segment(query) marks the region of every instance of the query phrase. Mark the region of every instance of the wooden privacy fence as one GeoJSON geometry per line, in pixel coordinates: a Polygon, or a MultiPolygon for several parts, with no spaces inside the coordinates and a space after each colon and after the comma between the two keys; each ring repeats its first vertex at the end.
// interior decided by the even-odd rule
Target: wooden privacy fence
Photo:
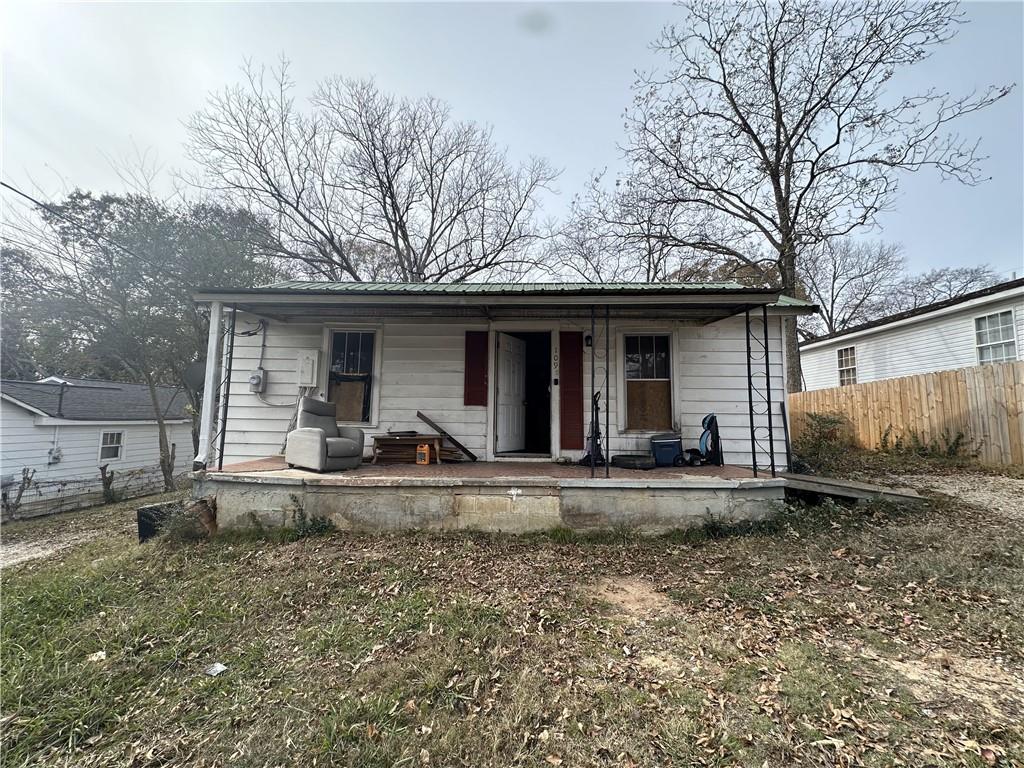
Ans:
{"type": "Polygon", "coordinates": [[[898,438],[908,441],[914,433],[924,444],[936,440],[942,446],[962,433],[965,446],[983,462],[1003,465],[1024,464],[1024,361],[987,365],[791,394],[788,399],[794,439],[798,439],[806,424],[807,413],[838,413],[848,418],[855,443],[870,450],[879,448],[884,432],[890,431],[890,444],[898,438]]]}

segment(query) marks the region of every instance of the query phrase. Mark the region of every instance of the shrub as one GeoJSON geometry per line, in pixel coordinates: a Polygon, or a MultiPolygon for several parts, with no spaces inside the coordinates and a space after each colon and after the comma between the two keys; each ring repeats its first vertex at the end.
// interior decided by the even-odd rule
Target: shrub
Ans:
{"type": "Polygon", "coordinates": [[[896,455],[912,455],[924,458],[949,458],[972,457],[976,456],[976,452],[969,452],[965,436],[962,432],[952,433],[944,430],[939,438],[925,439],[914,430],[908,430],[906,437],[902,435],[894,435],[893,425],[888,425],[881,435],[879,446],[880,452],[896,455]]]}
{"type": "Polygon", "coordinates": [[[793,449],[797,462],[801,462],[813,471],[833,471],[843,466],[844,461],[854,447],[849,436],[849,421],[844,415],[837,413],[812,413],[805,414],[803,428],[799,436],[793,442],[793,449]]]}

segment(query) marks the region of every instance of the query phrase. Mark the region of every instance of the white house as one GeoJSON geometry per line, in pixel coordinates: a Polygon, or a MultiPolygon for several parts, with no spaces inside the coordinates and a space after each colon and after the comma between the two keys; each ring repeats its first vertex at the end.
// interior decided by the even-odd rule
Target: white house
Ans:
{"type": "MultiPolygon", "coordinates": [[[[111,490],[121,498],[162,489],[157,424],[148,388],[143,385],[84,379],[50,377],[34,382],[3,380],[0,384],[0,469],[3,480],[4,517],[50,513],[98,503],[104,499],[100,466],[114,474],[111,490]],[[20,506],[12,510],[20,491],[20,506]]],[[[176,456],[176,472],[185,473],[191,463],[193,448],[190,418],[185,409],[187,399],[182,391],[169,387],[160,387],[158,394],[176,456]]]]}
{"type": "Polygon", "coordinates": [[[1021,360],[1024,347],[1024,279],[1016,279],[952,299],[889,316],[801,344],[800,353],[805,390],[814,390],[999,362],[1021,360]]]}
{"type": "MultiPolygon", "coordinates": [[[[753,289],[734,283],[690,284],[403,284],[291,281],[249,290],[204,290],[194,298],[211,309],[211,338],[207,360],[207,388],[215,387],[225,366],[230,387],[202,416],[196,469],[212,470],[279,455],[303,394],[335,402],[338,424],[362,427],[367,436],[365,455],[370,456],[372,437],[394,431],[432,432],[417,415],[420,411],[485,462],[550,462],[577,460],[583,455],[591,417],[592,393],[599,392],[604,449],[610,454],[648,452],[652,434],[678,430],[687,448],[696,447],[705,414],[717,414],[726,464],[747,467],[756,463],[763,473],[786,467],[785,368],[781,339],[782,317],[812,311],[814,307],[767,289],[753,289]],[[224,431],[223,455],[214,435],[224,431]]],[[[306,487],[319,480],[305,472],[292,478],[306,487]]]]}

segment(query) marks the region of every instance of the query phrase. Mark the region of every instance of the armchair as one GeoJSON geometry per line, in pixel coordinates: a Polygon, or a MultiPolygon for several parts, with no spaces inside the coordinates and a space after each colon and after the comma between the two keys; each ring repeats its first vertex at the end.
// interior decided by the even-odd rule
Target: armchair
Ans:
{"type": "Polygon", "coordinates": [[[305,397],[300,402],[296,428],[287,435],[285,458],[290,467],[301,467],[321,472],[357,468],[363,460],[364,432],[359,428],[336,425],[336,404],[305,397]]]}

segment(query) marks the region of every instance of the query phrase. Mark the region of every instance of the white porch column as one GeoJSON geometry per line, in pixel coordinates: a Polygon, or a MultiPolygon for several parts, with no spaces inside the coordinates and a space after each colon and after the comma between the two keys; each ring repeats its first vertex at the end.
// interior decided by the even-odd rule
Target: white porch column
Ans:
{"type": "Polygon", "coordinates": [[[213,430],[220,366],[220,357],[218,350],[220,343],[222,319],[222,304],[218,301],[212,301],[210,305],[210,317],[202,405],[199,428],[199,443],[198,452],[193,463],[193,471],[206,469],[211,453],[211,443],[213,439],[213,430]]]}

